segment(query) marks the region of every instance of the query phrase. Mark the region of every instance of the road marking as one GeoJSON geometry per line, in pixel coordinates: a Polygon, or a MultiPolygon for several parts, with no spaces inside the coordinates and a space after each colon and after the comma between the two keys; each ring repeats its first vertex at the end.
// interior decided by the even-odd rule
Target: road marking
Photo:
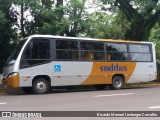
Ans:
{"type": "Polygon", "coordinates": [[[124,94],[116,94],[104,95],[97,95],[93,97],[108,97],[119,96],[132,95],[135,93],[126,93],[124,94]]]}
{"type": "Polygon", "coordinates": [[[0,105],[8,104],[6,102],[1,102],[0,105]]]}
{"type": "Polygon", "coordinates": [[[160,107],[160,106],[155,106],[151,107],[147,107],[150,109],[159,109],[160,107]]]}

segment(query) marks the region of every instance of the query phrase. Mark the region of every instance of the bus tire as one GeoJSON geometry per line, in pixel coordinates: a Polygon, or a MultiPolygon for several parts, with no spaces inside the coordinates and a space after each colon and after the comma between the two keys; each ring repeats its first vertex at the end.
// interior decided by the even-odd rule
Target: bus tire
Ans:
{"type": "Polygon", "coordinates": [[[123,88],[124,83],[124,79],[120,76],[114,76],[112,80],[112,83],[109,87],[112,89],[117,90],[123,88]]]}
{"type": "Polygon", "coordinates": [[[29,94],[33,93],[32,88],[33,87],[21,87],[21,88],[24,93],[29,94]]]}
{"type": "Polygon", "coordinates": [[[34,93],[37,94],[44,94],[49,92],[50,88],[49,82],[45,79],[43,78],[37,78],[33,83],[32,88],[34,93]]]}

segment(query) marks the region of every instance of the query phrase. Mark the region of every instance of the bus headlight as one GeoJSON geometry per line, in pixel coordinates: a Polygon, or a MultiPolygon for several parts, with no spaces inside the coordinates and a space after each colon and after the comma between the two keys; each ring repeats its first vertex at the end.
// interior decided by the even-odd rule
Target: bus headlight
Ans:
{"type": "Polygon", "coordinates": [[[7,77],[8,78],[15,76],[19,73],[15,72],[12,72],[14,73],[10,73],[7,77]]]}

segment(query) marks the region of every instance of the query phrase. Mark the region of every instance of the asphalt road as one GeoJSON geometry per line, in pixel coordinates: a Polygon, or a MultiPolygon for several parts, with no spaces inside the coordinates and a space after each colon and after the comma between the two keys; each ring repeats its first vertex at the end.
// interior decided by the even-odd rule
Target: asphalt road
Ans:
{"type": "MultiPolygon", "coordinates": [[[[144,87],[139,88],[131,88],[119,90],[108,90],[110,89],[98,91],[94,90],[80,90],[60,91],[47,94],[43,95],[33,95],[35,94],[29,95],[25,94],[21,95],[0,94],[0,111],[160,111],[160,87],[144,87]]],[[[99,119],[107,119],[103,117],[99,119]]],[[[64,119],[62,118],[57,118],[57,120],[60,119],[64,119]]],[[[87,120],[90,118],[83,118],[87,120]]],[[[92,118],[92,120],[96,119],[98,118],[92,118]]],[[[82,119],[80,118],[75,118],[77,119],[82,119]]],[[[160,119],[158,118],[153,118],[156,119],[160,119]]],[[[136,118],[132,118],[133,120],[136,118]]],[[[17,118],[14,119],[17,120],[17,118]]],[[[125,120],[124,117],[123,120],[125,120]]],[[[147,120],[146,117],[145,120],[147,120]]],[[[35,119],[37,118],[32,118],[35,119]]],[[[50,118],[45,118],[48,119],[50,118]]],[[[115,118],[110,118],[113,119],[115,118]]],[[[150,119],[149,117],[148,120],[150,119]]]]}

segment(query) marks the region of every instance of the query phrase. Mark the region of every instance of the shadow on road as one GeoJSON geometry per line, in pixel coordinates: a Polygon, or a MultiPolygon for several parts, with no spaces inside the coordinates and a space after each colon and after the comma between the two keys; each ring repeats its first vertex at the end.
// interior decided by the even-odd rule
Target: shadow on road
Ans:
{"type": "MultiPolygon", "coordinates": [[[[100,90],[95,89],[94,86],[69,86],[67,87],[56,87],[52,88],[50,92],[48,94],[66,93],[73,92],[82,92],[97,91],[114,91],[107,86],[104,89],[100,90]]],[[[0,95],[36,95],[34,94],[27,94],[23,92],[20,88],[14,89],[16,88],[12,89],[14,88],[5,88],[4,86],[0,85],[0,95]]],[[[159,86],[124,86],[124,88],[123,89],[119,89],[122,91],[128,89],[145,89],[150,88],[157,87],[159,86]]],[[[116,91],[118,90],[113,90],[116,91]]]]}

